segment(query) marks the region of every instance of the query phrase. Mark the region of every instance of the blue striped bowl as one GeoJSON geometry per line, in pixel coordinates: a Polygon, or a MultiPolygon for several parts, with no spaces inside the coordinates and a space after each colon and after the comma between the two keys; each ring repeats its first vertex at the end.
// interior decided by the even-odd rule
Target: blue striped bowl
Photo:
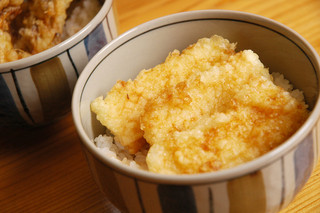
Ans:
{"type": "Polygon", "coordinates": [[[4,125],[8,126],[15,125],[29,125],[36,126],[51,122],[70,112],[70,106],[73,89],[78,78],[83,69],[88,62],[104,45],[108,43],[117,36],[117,29],[112,0],[106,0],[99,12],[83,29],[68,39],[56,46],[40,53],[20,60],[3,64],[0,64],[0,125],[4,125]]]}
{"type": "Polygon", "coordinates": [[[84,70],[77,83],[73,94],[72,109],[74,122],[83,143],[89,166],[96,181],[101,190],[121,211],[134,213],[145,212],[150,213],[173,212],[277,212],[289,204],[309,178],[318,160],[319,152],[319,124],[318,120],[320,112],[319,97],[320,58],[308,42],[295,32],[287,27],[274,21],[257,15],[234,11],[214,10],[203,10],[176,14],[154,20],[139,26],[125,33],[103,48],[89,63],[84,70]],[[90,102],[97,97],[105,94],[119,79],[124,80],[135,77],[140,70],[152,67],[164,61],[168,53],[174,49],[183,49],[201,37],[207,37],[217,33],[233,42],[238,42],[238,50],[244,49],[251,49],[258,53],[263,63],[273,71],[280,72],[298,88],[304,92],[306,100],[312,111],[310,117],[298,131],[282,145],[257,159],[234,168],[210,173],[190,175],[162,175],[131,168],[109,159],[95,147],[92,139],[105,131],[90,111],[90,102]]]}

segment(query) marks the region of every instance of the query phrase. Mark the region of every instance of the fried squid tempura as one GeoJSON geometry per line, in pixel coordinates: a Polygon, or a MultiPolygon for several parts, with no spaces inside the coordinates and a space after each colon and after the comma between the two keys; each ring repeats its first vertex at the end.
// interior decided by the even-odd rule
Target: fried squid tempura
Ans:
{"type": "Polygon", "coordinates": [[[273,78],[261,62],[257,54],[250,50],[246,50],[236,53],[234,44],[218,36],[200,39],[197,43],[180,52],[176,50],[171,53],[163,63],[151,69],[142,71],[134,81],[118,81],[105,98],[99,97],[92,102],[91,107],[92,111],[97,114],[97,119],[114,134],[115,140],[119,142],[132,153],[136,152],[147,142],[150,146],[146,159],[149,171],[167,174],[188,174],[208,172],[229,168],[254,159],[275,148],[289,137],[301,126],[308,116],[307,106],[303,101],[292,97],[290,93],[273,83],[273,78]]]}
{"type": "Polygon", "coordinates": [[[122,81],[118,81],[117,83],[108,94],[104,101],[102,97],[97,98],[92,104],[92,109],[97,115],[98,120],[104,125],[108,127],[117,138],[122,145],[128,149],[130,153],[136,153],[145,143],[143,136],[144,132],[141,128],[140,119],[145,110],[147,102],[157,97],[168,88],[173,86],[189,76],[193,71],[194,67],[201,67],[209,63],[213,63],[218,60],[227,58],[234,50],[234,44],[221,44],[222,37],[214,37],[208,40],[208,50],[202,53],[202,48],[198,45],[193,48],[186,49],[183,57],[178,57],[179,53],[176,51],[170,54],[166,60],[166,62],[148,70],[143,70],[134,81],[130,80],[126,82],[122,81]],[[187,55],[191,50],[198,53],[193,55],[187,55]],[[205,62],[204,65],[198,62],[201,61],[205,62]],[[219,45],[226,45],[224,48],[219,45]],[[185,65],[187,61],[187,67],[185,65]]]}

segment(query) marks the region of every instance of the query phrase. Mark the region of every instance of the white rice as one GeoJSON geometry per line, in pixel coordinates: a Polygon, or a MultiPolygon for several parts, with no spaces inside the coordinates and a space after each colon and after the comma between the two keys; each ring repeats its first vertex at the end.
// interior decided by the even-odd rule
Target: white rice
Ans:
{"type": "Polygon", "coordinates": [[[273,78],[273,83],[278,86],[284,89],[289,92],[291,96],[299,101],[304,101],[304,97],[303,92],[297,89],[293,89],[293,85],[286,79],[284,77],[282,74],[275,72],[276,73],[271,73],[271,74],[273,78]]]}
{"type": "Polygon", "coordinates": [[[95,145],[108,157],[117,161],[119,161],[131,167],[147,170],[147,166],[146,161],[147,150],[144,150],[133,155],[131,154],[126,150],[124,148],[121,144],[116,141],[116,139],[111,136],[104,135],[100,135],[94,139],[95,145]]]}
{"type": "MultiPolygon", "coordinates": [[[[146,163],[146,158],[148,150],[143,150],[133,155],[128,152],[119,142],[118,144],[116,137],[109,136],[105,134],[106,135],[100,135],[93,140],[98,149],[104,153],[109,158],[122,163],[131,167],[145,170],[149,170],[146,163]]],[[[297,100],[304,101],[304,97],[303,92],[297,89],[293,89],[293,87],[287,79],[285,79],[283,75],[279,73],[272,73],[273,81],[274,84],[281,87],[290,93],[292,97],[296,98],[297,100]]]]}

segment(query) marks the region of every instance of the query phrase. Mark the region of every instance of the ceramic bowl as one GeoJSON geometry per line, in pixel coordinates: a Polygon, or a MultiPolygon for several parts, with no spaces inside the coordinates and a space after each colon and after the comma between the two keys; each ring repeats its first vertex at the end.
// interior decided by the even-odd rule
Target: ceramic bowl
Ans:
{"type": "Polygon", "coordinates": [[[320,111],[319,98],[319,89],[320,60],[318,55],[308,42],[295,32],[282,24],[267,18],[242,12],[218,10],[205,10],[180,13],[160,18],[141,25],[123,34],[101,50],[89,63],[85,68],[76,85],[73,95],[72,107],[74,123],[84,146],[89,166],[96,181],[102,192],[123,212],[220,212],[276,212],[288,205],[303,186],[310,176],[318,160],[319,144],[318,120],[320,111]],[[119,79],[124,80],[133,79],[141,69],[150,68],[164,61],[169,52],[175,49],[183,49],[203,37],[209,37],[215,34],[222,36],[232,42],[238,42],[237,50],[246,49],[251,49],[259,55],[262,62],[272,71],[281,73],[297,88],[303,91],[311,112],[310,116],[300,129],[291,137],[279,147],[252,161],[233,168],[210,173],[187,175],[162,175],[131,168],[109,159],[99,150],[94,145],[93,138],[104,133],[105,129],[96,121],[95,116],[90,111],[90,102],[99,96],[104,95],[119,79]]]}
{"type": "Polygon", "coordinates": [[[61,43],[47,50],[35,55],[19,60],[7,63],[0,64],[0,125],[4,125],[8,126],[15,125],[30,125],[35,126],[49,123],[63,116],[70,111],[71,98],[74,87],[78,77],[85,66],[95,53],[117,36],[117,29],[112,0],[106,0],[97,14],[84,28],[74,35],[61,43]]]}

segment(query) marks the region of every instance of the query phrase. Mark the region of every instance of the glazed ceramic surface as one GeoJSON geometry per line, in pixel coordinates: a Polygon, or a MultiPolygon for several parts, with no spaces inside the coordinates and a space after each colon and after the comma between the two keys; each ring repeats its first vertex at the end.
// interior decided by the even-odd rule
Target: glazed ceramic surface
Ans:
{"type": "Polygon", "coordinates": [[[84,70],[77,83],[73,96],[72,108],[75,125],[83,143],[89,166],[99,187],[116,206],[124,212],[250,212],[276,212],[288,205],[307,181],[318,159],[319,145],[318,119],[320,110],[319,101],[319,76],[320,72],[319,57],[311,46],[298,34],[285,26],[274,21],[260,16],[241,12],[217,10],[204,10],[175,14],[148,22],[135,28],[120,36],[108,45],[90,61],[84,70]],[[97,149],[92,141],[94,137],[104,133],[105,129],[101,126],[90,111],[90,102],[99,96],[105,94],[119,80],[127,80],[136,76],[140,70],[150,68],[164,61],[169,52],[175,49],[181,50],[203,37],[209,37],[215,34],[220,35],[232,42],[238,42],[237,50],[251,49],[259,55],[260,59],[271,72],[280,72],[297,88],[303,91],[311,112],[310,116],[303,126],[290,138],[283,144],[274,150],[255,160],[234,168],[210,173],[190,175],[162,175],[130,168],[117,162],[110,160],[97,149]]]}
{"type": "Polygon", "coordinates": [[[82,30],[60,44],[38,54],[16,61],[3,64],[0,64],[0,125],[30,125],[35,126],[51,122],[64,115],[70,111],[70,106],[73,89],[78,77],[89,60],[105,45],[117,36],[117,31],[116,22],[112,0],[106,0],[99,12],[82,30]]]}

